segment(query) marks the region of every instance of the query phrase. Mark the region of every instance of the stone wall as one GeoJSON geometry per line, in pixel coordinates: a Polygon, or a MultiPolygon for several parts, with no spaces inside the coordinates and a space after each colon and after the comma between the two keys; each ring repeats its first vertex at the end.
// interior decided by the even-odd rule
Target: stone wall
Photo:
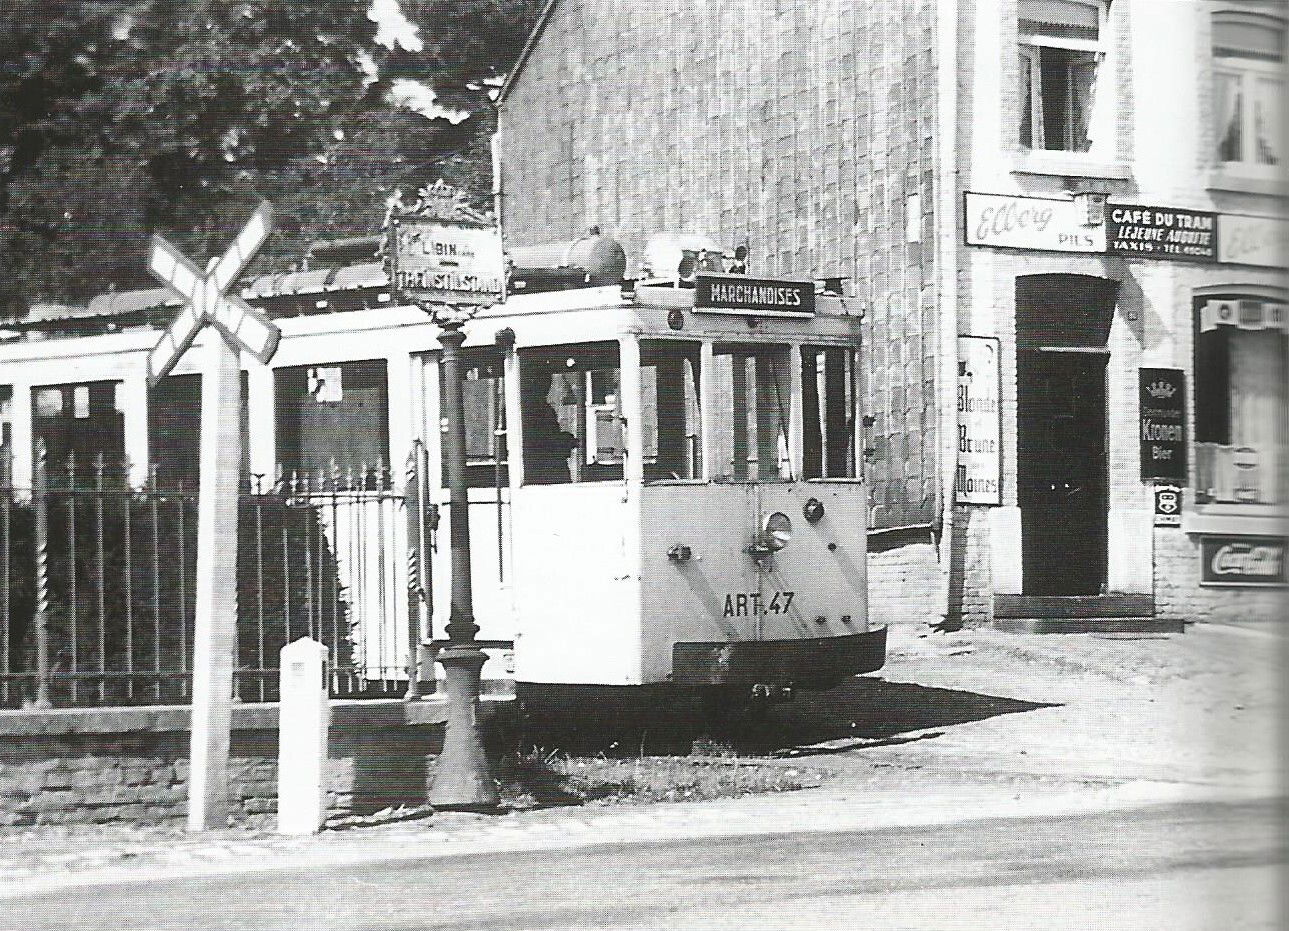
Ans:
{"type": "MultiPolygon", "coordinates": [[[[186,815],[189,741],[189,708],[179,706],[38,711],[0,711],[0,827],[65,823],[156,822],[186,815]]],[[[416,701],[333,702],[326,780],[329,817],[371,813],[390,806],[423,804],[441,742],[446,703],[441,700],[416,701]]],[[[230,814],[235,821],[277,810],[277,705],[249,704],[236,706],[230,752],[230,814]]],[[[485,700],[482,706],[495,743],[499,743],[510,714],[510,702],[485,700]]]]}
{"type": "Polygon", "coordinates": [[[863,334],[864,412],[874,418],[864,441],[873,526],[886,528],[933,524],[937,513],[936,305],[933,260],[936,82],[933,56],[935,5],[931,0],[804,4],[767,0],[711,0],[707,3],[615,4],[584,0],[560,0],[552,9],[500,108],[499,126],[504,224],[509,244],[528,244],[575,238],[595,224],[626,247],[631,275],[646,238],[658,232],[705,232],[726,248],[747,244],[751,275],[794,277],[848,276],[851,292],[866,304],[863,334]]]}

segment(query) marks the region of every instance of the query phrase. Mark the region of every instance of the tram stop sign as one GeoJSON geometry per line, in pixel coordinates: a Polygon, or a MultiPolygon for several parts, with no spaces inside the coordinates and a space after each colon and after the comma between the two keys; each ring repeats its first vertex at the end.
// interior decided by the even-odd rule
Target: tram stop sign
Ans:
{"type": "Polygon", "coordinates": [[[160,379],[170,372],[204,327],[212,323],[232,345],[265,363],[274,355],[280,336],[278,327],[239,297],[225,293],[249,263],[271,232],[271,205],[262,202],[223,256],[212,260],[205,274],[178,249],[158,234],[152,237],[148,268],[152,275],[184,301],[185,305],[171,323],[147,359],[149,387],[154,387],[160,379]]]}

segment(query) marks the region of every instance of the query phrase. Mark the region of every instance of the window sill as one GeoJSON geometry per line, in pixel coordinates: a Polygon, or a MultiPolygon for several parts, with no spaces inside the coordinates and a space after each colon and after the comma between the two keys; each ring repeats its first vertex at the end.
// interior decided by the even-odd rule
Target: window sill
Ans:
{"type": "Polygon", "coordinates": [[[1213,191],[1275,196],[1289,196],[1289,183],[1279,177],[1244,174],[1222,169],[1215,169],[1209,172],[1206,189],[1213,191]]]}
{"type": "Polygon", "coordinates": [[[1099,161],[1084,153],[1053,151],[1021,151],[1013,155],[1011,173],[1021,174],[1113,180],[1130,180],[1131,169],[1128,163],[1099,161]]]}
{"type": "Polygon", "coordinates": [[[1289,513],[1283,505],[1229,504],[1197,505],[1183,516],[1182,529],[1186,534],[1215,534],[1281,536],[1285,535],[1286,519],[1289,513]]]}

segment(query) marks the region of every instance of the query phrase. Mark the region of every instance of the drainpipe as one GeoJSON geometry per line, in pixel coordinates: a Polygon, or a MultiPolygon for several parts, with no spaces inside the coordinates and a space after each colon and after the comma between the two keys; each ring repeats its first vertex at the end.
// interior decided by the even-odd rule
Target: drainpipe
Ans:
{"type": "Polygon", "coordinates": [[[957,276],[958,248],[957,225],[958,203],[958,163],[956,123],[958,116],[958,0],[938,0],[936,42],[937,129],[938,133],[937,161],[939,168],[935,173],[936,247],[940,333],[940,355],[938,395],[941,401],[939,421],[941,456],[941,530],[939,552],[941,579],[940,601],[945,619],[949,617],[951,592],[951,556],[954,532],[953,507],[957,451],[957,422],[956,409],[958,302],[957,276]]]}

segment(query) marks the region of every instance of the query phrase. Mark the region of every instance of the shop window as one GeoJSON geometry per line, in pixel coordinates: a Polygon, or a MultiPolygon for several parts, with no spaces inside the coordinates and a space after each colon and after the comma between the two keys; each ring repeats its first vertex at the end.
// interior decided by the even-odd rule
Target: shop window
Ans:
{"type": "Polygon", "coordinates": [[[1105,4],[1099,0],[1019,0],[1019,73],[1020,87],[1019,142],[1026,149],[1087,152],[1092,144],[1092,117],[1096,96],[1099,69],[1103,56],[1101,43],[1104,32],[1105,4]]]}
{"type": "Polygon", "coordinates": [[[309,476],[311,481],[337,479],[364,488],[386,487],[391,481],[388,429],[388,391],[385,361],[375,360],[312,366],[286,367],[275,371],[276,433],[279,465],[286,475],[309,476]]]}
{"type": "Polygon", "coordinates": [[[1197,504],[1282,504],[1289,490],[1286,413],[1286,373],[1289,326],[1286,303],[1261,297],[1226,295],[1196,299],[1195,383],[1195,434],[1196,442],[1195,497],[1197,504]]]}
{"type": "Polygon", "coordinates": [[[716,345],[713,358],[715,394],[709,414],[714,420],[715,449],[714,478],[726,481],[784,481],[792,479],[788,442],[790,391],[787,346],[716,345]]]}
{"type": "Polygon", "coordinates": [[[76,484],[92,483],[98,478],[94,463],[101,455],[105,466],[104,479],[114,483],[122,482],[125,476],[124,421],[120,404],[120,382],[102,381],[89,383],[42,386],[33,389],[33,439],[45,441],[49,474],[52,481],[65,482],[70,463],[74,468],[76,484]]]}
{"type": "Polygon", "coordinates": [[[855,437],[855,416],[858,405],[857,355],[853,350],[842,348],[802,347],[802,392],[804,425],[803,446],[803,478],[830,477],[856,477],[855,437]]]}
{"type": "Polygon", "coordinates": [[[1283,102],[1286,25],[1283,20],[1251,13],[1223,11],[1213,14],[1212,27],[1213,81],[1216,157],[1224,166],[1270,173],[1283,160],[1284,146],[1283,102]]]}
{"type": "MultiPolygon", "coordinates": [[[[465,424],[467,483],[470,487],[506,486],[508,481],[503,357],[500,352],[490,351],[481,354],[467,353],[462,357],[462,396],[465,424]]],[[[440,366],[440,398],[443,397],[443,370],[440,366]]],[[[449,480],[445,468],[442,481],[449,480]]],[[[446,463],[447,451],[444,444],[443,456],[446,463]]]]}
{"type": "Polygon", "coordinates": [[[545,484],[622,479],[624,440],[619,385],[618,345],[605,343],[560,347],[556,350],[535,350],[521,353],[521,407],[523,415],[524,477],[525,484],[545,484]]]}

